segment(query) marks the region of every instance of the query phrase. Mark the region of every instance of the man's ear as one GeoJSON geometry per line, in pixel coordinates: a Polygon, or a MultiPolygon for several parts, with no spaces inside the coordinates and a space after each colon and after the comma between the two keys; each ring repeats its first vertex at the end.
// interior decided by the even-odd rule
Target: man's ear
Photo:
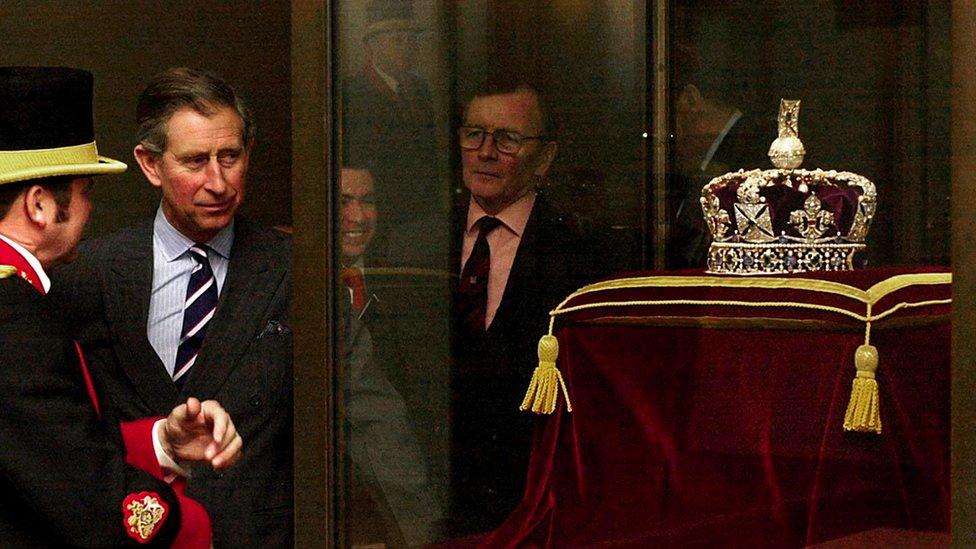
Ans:
{"type": "Polygon", "coordinates": [[[22,200],[22,204],[27,218],[30,223],[41,229],[45,228],[48,224],[56,222],[57,212],[57,206],[52,194],[43,187],[36,185],[31,185],[24,193],[19,200],[22,200]]]}
{"type": "Polygon", "coordinates": [[[136,160],[148,181],[155,187],[161,187],[161,178],[159,173],[161,157],[150,151],[141,144],[137,144],[134,148],[133,152],[136,160]]]}
{"type": "Polygon", "coordinates": [[[542,177],[546,175],[556,155],[558,148],[556,141],[549,141],[544,144],[542,149],[539,154],[539,160],[537,165],[533,172],[538,177],[542,177]]]}

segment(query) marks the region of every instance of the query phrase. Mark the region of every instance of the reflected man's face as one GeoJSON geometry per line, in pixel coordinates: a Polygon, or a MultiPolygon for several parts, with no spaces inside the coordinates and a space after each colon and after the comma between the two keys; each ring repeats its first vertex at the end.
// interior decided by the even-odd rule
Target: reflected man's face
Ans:
{"type": "MultiPolygon", "coordinates": [[[[517,152],[512,154],[500,153],[495,147],[494,138],[487,134],[480,148],[472,150],[462,149],[462,169],[464,184],[481,207],[489,214],[496,214],[535,188],[539,179],[545,175],[555,155],[556,147],[555,142],[544,142],[536,139],[526,140],[517,152]]],[[[510,93],[474,97],[470,102],[465,115],[464,126],[481,128],[489,132],[501,129],[527,136],[537,136],[543,133],[542,116],[535,93],[526,89],[510,93]]]]}
{"type": "Polygon", "coordinates": [[[340,177],[340,246],[343,264],[351,265],[363,256],[375,234],[378,214],[375,199],[373,178],[368,170],[343,168],[340,177]]]}
{"type": "Polygon", "coordinates": [[[367,42],[367,48],[371,59],[381,70],[399,78],[413,68],[416,45],[416,38],[414,33],[409,31],[388,31],[370,37],[367,42]]]}

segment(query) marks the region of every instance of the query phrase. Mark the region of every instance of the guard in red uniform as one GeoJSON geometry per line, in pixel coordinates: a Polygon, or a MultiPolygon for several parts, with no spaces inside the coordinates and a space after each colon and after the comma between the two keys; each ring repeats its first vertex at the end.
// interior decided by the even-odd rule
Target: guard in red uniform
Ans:
{"type": "Polygon", "coordinates": [[[166,418],[148,418],[119,425],[98,405],[98,381],[90,376],[79,348],[66,334],[60,315],[45,296],[51,284],[45,269],[71,259],[91,210],[90,194],[94,175],[123,172],[125,164],[98,155],[94,139],[92,112],[92,76],[85,71],[63,68],[0,68],[0,547],[43,546],[111,547],[116,546],[210,547],[211,535],[208,514],[198,503],[182,495],[182,470],[176,461],[208,461],[216,470],[232,465],[240,456],[242,443],[227,412],[216,402],[191,399],[175,408],[166,418]]]}

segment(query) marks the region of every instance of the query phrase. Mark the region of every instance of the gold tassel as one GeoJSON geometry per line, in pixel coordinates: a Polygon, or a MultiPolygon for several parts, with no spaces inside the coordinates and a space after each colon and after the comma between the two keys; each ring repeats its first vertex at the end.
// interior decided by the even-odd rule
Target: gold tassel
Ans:
{"type": "Polygon", "coordinates": [[[555,364],[558,356],[558,341],[556,337],[550,334],[543,336],[540,340],[538,348],[539,366],[535,369],[529,386],[520,408],[523,411],[531,409],[532,412],[539,414],[552,414],[555,410],[559,389],[561,388],[565,398],[567,411],[573,411],[567,389],[563,379],[555,364]]]}
{"type": "Polygon", "coordinates": [[[879,360],[877,349],[868,343],[858,347],[855,354],[855,362],[857,373],[853,383],[850,401],[845,415],[844,426],[844,431],[871,432],[880,434],[882,430],[879,407],[879,393],[875,375],[879,360]]]}

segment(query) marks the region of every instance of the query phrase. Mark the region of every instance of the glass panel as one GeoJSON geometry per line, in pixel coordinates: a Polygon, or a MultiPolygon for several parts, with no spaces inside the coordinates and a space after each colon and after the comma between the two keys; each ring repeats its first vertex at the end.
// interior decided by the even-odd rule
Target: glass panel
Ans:
{"type": "Polygon", "coordinates": [[[414,545],[487,531],[497,525],[518,502],[524,481],[533,418],[518,408],[536,363],[537,339],[546,332],[547,311],[578,285],[617,270],[640,267],[644,248],[646,47],[643,2],[549,2],[540,4],[500,0],[471,2],[423,1],[348,1],[337,2],[337,60],[341,110],[339,203],[337,252],[350,285],[339,289],[344,328],[340,370],[343,453],[339,507],[342,542],[348,546],[371,543],[414,545]],[[472,185],[481,185],[479,207],[504,221],[490,243],[509,249],[488,260],[491,272],[510,271],[498,281],[469,274],[461,278],[461,256],[477,256],[477,228],[464,240],[472,185]],[[600,258],[576,248],[584,234],[599,242],[600,258]],[[483,292],[482,312],[453,296],[483,292]],[[461,125],[476,126],[462,150],[457,131],[461,125]],[[464,110],[472,96],[487,100],[468,113],[464,110]],[[507,253],[509,265],[498,268],[494,262],[507,253]],[[480,332],[466,328],[471,322],[482,325],[480,332]]]}
{"type": "Polygon", "coordinates": [[[807,152],[801,168],[851,171],[867,177],[878,186],[878,210],[867,241],[868,265],[948,264],[949,244],[949,12],[948,3],[866,2],[819,1],[795,5],[773,0],[758,2],[678,1],[671,15],[672,108],[675,132],[669,203],[668,265],[672,268],[703,266],[710,238],[698,206],[700,190],[712,177],[741,168],[773,168],[766,154],[776,133],[779,98],[800,99],[799,134],[807,152]]]}
{"type": "Polygon", "coordinates": [[[867,240],[867,265],[949,264],[949,3],[944,1],[919,4],[868,2],[853,10],[845,1],[823,0],[808,3],[696,0],[665,1],[373,0],[337,0],[335,4],[339,169],[335,218],[339,316],[339,523],[342,545],[416,545],[486,532],[499,525],[521,500],[535,417],[517,410],[537,362],[537,342],[547,329],[548,311],[580,285],[620,272],[659,265],[702,272],[712,238],[700,202],[702,187],[725,171],[773,167],[766,155],[777,132],[780,98],[800,99],[799,133],[806,150],[802,168],[856,172],[878,185],[878,211],[867,240]],[[653,52],[666,50],[667,70],[654,73],[653,52]],[[652,124],[655,90],[664,115],[652,124]],[[501,222],[478,222],[482,214],[501,222]]]}

